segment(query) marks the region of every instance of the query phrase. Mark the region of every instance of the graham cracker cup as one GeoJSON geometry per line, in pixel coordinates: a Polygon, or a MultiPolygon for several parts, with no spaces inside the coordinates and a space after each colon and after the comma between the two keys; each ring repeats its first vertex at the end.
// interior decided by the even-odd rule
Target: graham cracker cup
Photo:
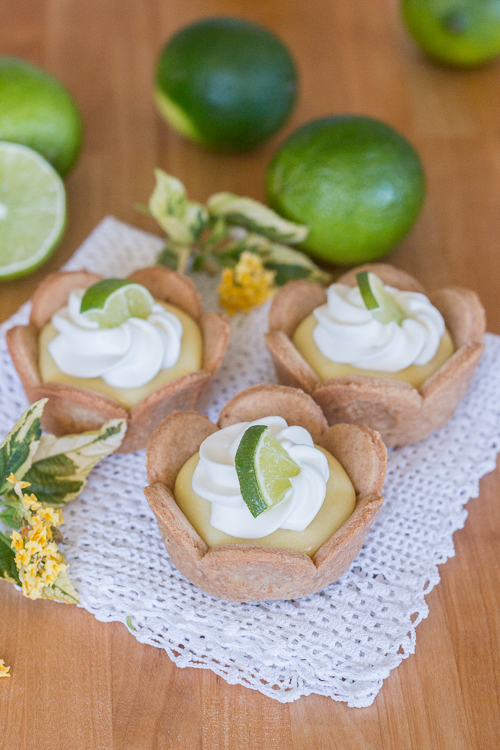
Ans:
{"type": "Polygon", "coordinates": [[[42,382],[39,367],[39,335],[41,330],[51,319],[53,314],[66,305],[71,291],[78,288],[87,288],[103,278],[86,270],[71,272],[62,271],[47,276],[33,295],[30,324],[11,328],[7,333],[7,342],[10,353],[30,403],[43,398],[49,398],[41,420],[43,428],[58,436],[98,429],[103,423],[114,417],[127,420],[127,432],[118,452],[129,453],[145,448],[152,432],[167,415],[174,411],[195,409],[203,410],[207,402],[214,375],[219,368],[227,348],[230,332],[229,320],[224,314],[203,314],[201,299],[192,281],[185,276],[161,266],[152,266],[135,272],[128,278],[146,287],[156,300],[167,302],[178,307],[192,317],[200,327],[203,339],[203,362],[201,370],[180,377],[156,389],[129,409],[113,398],[86,388],[58,382],[42,382]]]}
{"type": "Polygon", "coordinates": [[[364,424],[380,433],[387,446],[400,447],[423,439],[444,426],[452,416],[470,381],[484,348],[482,340],[485,329],[485,312],[476,293],[459,286],[427,293],[420,283],[407,273],[386,264],[366,264],[346,272],[338,281],[351,286],[356,286],[356,274],[362,270],[373,271],[387,284],[401,290],[423,292],[441,313],[455,345],[456,352],[417,389],[408,383],[387,378],[353,375],[331,378],[322,382],[293,344],[292,337],[299,324],[317,307],[326,303],[326,291],[319,284],[304,280],[292,281],[283,286],[274,297],[269,314],[269,331],[266,335],[267,346],[272,356],[278,380],[282,384],[301,388],[312,396],[322,409],[330,425],[341,423],[364,424]]]}
{"type": "Polygon", "coordinates": [[[229,401],[222,410],[217,426],[206,417],[193,412],[178,412],[170,415],[157,427],[150,439],[147,452],[147,473],[149,486],[145,488],[145,495],[156,517],[160,531],[172,561],[188,580],[207,593],[234,602],[293,599],[313,594],[339,578],[356,558],[371,525],[383,502],[382,489],[386,471],[386,449],[378,433],[364,426],[341,424],[329,427],[321,410],[315,402],[301,390],[277,385],[257,385],[242,391],[229,401]],[[187,460],[198,451],[203,440],[221,428],[243,421],[251,421],[269,415],[282,417],[291,425],[300,425],[309,430],[315,443],[327,449],[343,466],[355,488],[356,502],[354,512],[332,537],[322,545],[312,557],[302,552],[261,546],[257,544],[230,544],[208,547],[179,508],[174,497],[174,488],[177,475],[187,460]]]}

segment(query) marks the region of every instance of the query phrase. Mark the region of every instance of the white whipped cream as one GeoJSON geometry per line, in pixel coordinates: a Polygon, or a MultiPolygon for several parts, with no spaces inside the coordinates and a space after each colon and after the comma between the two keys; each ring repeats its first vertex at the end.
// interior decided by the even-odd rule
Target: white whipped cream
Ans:
{"type": "Polygon", "coordinates": [[[81,378],[102,377],[105,382],[114,387],[123,388],[139,387],[151,381],[161,369],[172,367],[177,361],[180,354],[183,327],[180,319],[157,302],[153,304],[151,313],[147,319],[131,318],[115,328],[100,329],[97,322],[87,320],[80,312],[81,302],[85,289],[71,291],[67,306],[52,316],[52,323],[59,334],[47,344],[49,352],[59,369],[69,375],[81,378]]]}
{"type": "Polygon", "coordinates": [[[195,493],[212,503],[210,523],[214,527],[232,536],[247,539],[258,539],[266,536],[280,528],[298,531],[304,530],[312,521],[322,506],[326,493],[326,483],[330,474],[327,457],[315,447],[310,434],[305,428],[298,426],[289,427],[283,417],[271,416],[250,422],[243,422],[221,429],[204,440],[199,449],[200,459],[193,474],[192,487],[195,493]],[[266,424],[301,470],[298,475],[290,478],[291,486],[283,500],[254,518],[250,512],[242,497],[235,465],[235,455],[243,435],[249,426],[266,424]]]}
{"type": "Polygon", "coordinates": [[[429,363],[437,352],[445,327],[444,318],[423,293],[401,291],[389,286],[384,288],[392,294],[408,316],[400,325],[394,321],[384,324],[378,321],[366,307],[358,287],[352,287],[336,282],[327,290],[327,304],[314,309],[314,314],[318,322],[313,331],[313,338],[321,353],[331,361],[353,365],[361,369],[398,372],[412,365],[423,365],[429,363]]]}

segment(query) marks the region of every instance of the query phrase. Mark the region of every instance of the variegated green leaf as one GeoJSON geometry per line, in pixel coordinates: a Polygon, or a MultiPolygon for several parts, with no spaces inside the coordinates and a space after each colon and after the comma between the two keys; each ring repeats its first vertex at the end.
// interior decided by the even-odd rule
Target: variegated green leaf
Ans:
{"type": "Polygon", "coordinates": [[[0,505],[0,521],[6,526],[12,529],[19,529],[22,524],[22,515],[20,512],[20,501],[8,502],[6,501],[0,505]]]}
{"type": "MultiPolygon", "coordinates": [[[[278,243],[269,243],[267,247],[262,251],[263,262],[266,268],[276,271],[275,284],[281,286],[291,279],[305,278],[317,283],[325,285],[331,281],[331,275],[318,266],[303,252],[278,243]]],[[[260,239],[258,235],[252,234],[246,240],[249,244],[258,243],[260,239]]]]}
{"type": "Polygon", "coordinates": [[[12,472],[18,480],[22,479],[31,465],[34,454],[37,450],[41,434],[40,422],[44,407],[47,399],[42,399],[31,406],[22,416],[4,440],[0,446],[0,495],[5,494],[13,486],[7,481],[12,472]]]}
{"type": "Polygon", "coordinates": [[[190,248],[185,246],[177,245],[168,241],[158,256],[156,262],[158,265],[162,265],[172,270],[184,273],[186,269],[188,259],[189,259],[191,252],[190,248]]]}
{"type": "Polygon", "coordinates": [[[218,218],[223,217],[227,223],[241,226],[258,233],[273,241],[284,242],[291,244],[302,242],[308,234],[308,228],[304,226],[288,221],[280,216],[270,208],[253,199],[238,196],[228,192],[220,192],[211,196],[206,204],[212,218],[218,218]]]}
{"type": "Polygon", "coordinates": [[[70,435],[58,438],[52,435],[45,435],[41,439],[31,467],[23,478],[31,484],[30,490],[42,504],[57,507],[63,506],[80,494],[85,485],[88,474],[99,461],[112,453],[120,446],[126,431],[126,424],[124,420],[115,419],[107,422],[99,430],[75,435],[70,435]]]}
{"type": "Polygon", "coordinates": [[[80,600],[76,591],[70,579],[67,569],[66,568],[61,571],[53,584],[44,588],[42,592],[42,599],[47,599],[54,600],[71,604],[80,603],[80,600]]]}
{"type": "Polygon", "coordinates": [[[182,245],[189,245],[198,239],[208,221],[209,217],[207,209],[201,204],[189,201],[183,184],[176,178],[159,169],[155,169],[156,185],[150,198],[149,209],[152,215],[167,234],[170,240],[174,243],[182,245]]]}
{"type": "Polygon", "coordinates": [[[0,577],[12,583],[20,584],[19,574],[15,562],[15,553],[11,546],[11,539],[4,533],[0,532],[0,577]]]}

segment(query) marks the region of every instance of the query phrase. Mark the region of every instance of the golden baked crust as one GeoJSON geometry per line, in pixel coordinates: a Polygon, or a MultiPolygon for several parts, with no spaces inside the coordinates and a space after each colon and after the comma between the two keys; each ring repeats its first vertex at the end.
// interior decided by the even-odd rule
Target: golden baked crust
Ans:
{"type": "MultiPolygon", "coordinates": [[[[430,292],[427,296],[443,316],[456,348],[454,355],[417,389],[410,384],[386,378],[375,378],[361,375],[332,378],[322,382],[293,344],[291,338],[299,323],[318,306],[326,302],[326,293],[319,285],[309,281],[289,281],[274,297],[269,316],[269,332],[266,336],[266,343],[272,356],[278,380],[285,385],[301,388],[311,395],[322,409],[330,425],[344,422],[366,425],[380,432],[386,445],[393,447],[403,446],[425,438],[445,425],[453,414],[469,383],[484,348],[482,340],[485,329],[485,312],[478,297],[473,291],[457,287],[430,292]]],[[[346,273],[338,281],[352,286],[356,285],[356,274],[361,270],[373,271],[387,284],[402,290],[424,292],[424,288],[407,273],[386,264],[365,264],[346,273]]]]}
{"type": "Polygon", "coordinates": [[[230,327],[228,318],[221,314],[203,314],[201,299],[192,281],[185,276],[161,266],[152,266],[135,272],[129,278],[146,287],[156,299],[175,305],[190,315],[199,324],[203,338],[203,369],[168,382],[128,409],[114,399],[86,388],[55,382],[42,382],[38,365],[38,339],[40,331],[56,311],[67,304],[69,293],[75,288],[86,288],[103,278],[87,271],[59,272],[47,276],[33,295],[30,322],[27,326],[17,326],[7,331],[7,343],[15,366],[30,402],[43,398],[49,399],[44,411],[42,422],[44,428],[54,434],[61,435],[95,429],[111,418],[122,418],[128,421],[127,434],[118,452],[127,453],[145,448],[152,431],[172,411],[203,409],[208,399],[213,378],[222,361],[229,341],[230,327]]]}
{"type": "Polygon", "coordinates": [[[149,486],[145,488],[145,495],[157,519],[159,528],[173,563],[194,584],[208,593],[226,600],[241,602],[298,598],[315,593],[339,578],[354,560],[383,501],[382,490],[386,469],[386,449],[378,433],[364,426],[341,424],[329,427],[317,404],[305,392],[284,386],[263,385],[250,388],[238,394],[224,406],[217,428],[207,417],[191,412],[173,413],[151,435],[147,452],[147,472],[149,486]],[[301,552],[254,545],[220,544],[209,549],[178,507],[173,494],[176,477],[182,466],[199,448],[204,439],[219,428],[242,421],[251,421],[269,414],[281,416],[292,424],[300,424],[310,431],[315,441],[333,454],[344,467],[356,491],[356,504],[354,512],[335,534],[311,557],[301,552]]]}

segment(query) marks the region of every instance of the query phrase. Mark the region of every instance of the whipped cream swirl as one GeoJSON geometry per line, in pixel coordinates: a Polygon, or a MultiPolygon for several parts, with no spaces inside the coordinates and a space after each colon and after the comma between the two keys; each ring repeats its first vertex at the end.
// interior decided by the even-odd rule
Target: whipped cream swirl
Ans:
{"type": "Polygon", "coordinates": [[[271,416],[250,422],[243,422],[221,429],[204,440],[199,449],[200,460],[195,469],[192,480],[192,487],[195,493],[212,503],[210,523],[214,527],[232,536],[247,539],[258,539],[266,536],[280,528],[302,532],[312,521],[322,506],[326,493],[326,485],[330,472],[327,457],[315,447],[311,435],[305,428],[298,426],[289,427],[283,417],[271,416]],[[290,478],[291,488],[282,500],[255,518],[251,514],[242,497],[235,465],[235,455],[244,433],[249,426],[266,424],[301,470],[298,475],[290,478]]]}
{"type": "Polygon", "coordinates": [[[101,377],[111,386],[119,388],[132,388],[147,384],[163,369],[171,367],[177,362],[180,354],[183,326],[178,317],[164,308],[161,304],[155,302],[147,319],[131,318],[115,328],[100,329],[97,322],[87,320],[80,312],[81,302],[85,289],[71,291],[67,306],[52,316],[52,323],[59,334],[48,343],[48,350],[59,369],[69,375],[81,378],[101,377]]]}
{"type": "Polygon", "coordinates": [[[361,369],[398,372],[412,365],[423,365],[429,363],[437,352],[445,327],[444,318],[423,293],[401,291],[389,286],[385,286],[408,316],[400,325],[394,321],[385,324],[378,321],[366,307],[358,287],[352,287],[336,282],[327,290],[327,304],[314,309],[314,315],[318,322],[313,331],[314,341],[323,355],[332,361],[352,365],[361,369]]]}

